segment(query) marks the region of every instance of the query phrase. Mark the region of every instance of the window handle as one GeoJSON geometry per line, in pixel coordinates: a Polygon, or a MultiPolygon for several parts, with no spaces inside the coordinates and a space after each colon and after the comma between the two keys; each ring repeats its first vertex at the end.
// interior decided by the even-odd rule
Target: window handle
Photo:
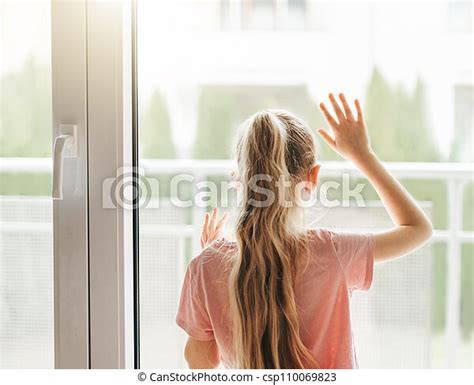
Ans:
{"type": "Polygon", "coordinates": [[[54,141],[53,154],[53,170],[52,193],[52,198],[55,200],[63,200],[63,181],[64,159],[66,157],[73,158],[77,157],[77,126],[73,125],[60,125],[60,135],[57,136],[54,141]]]}

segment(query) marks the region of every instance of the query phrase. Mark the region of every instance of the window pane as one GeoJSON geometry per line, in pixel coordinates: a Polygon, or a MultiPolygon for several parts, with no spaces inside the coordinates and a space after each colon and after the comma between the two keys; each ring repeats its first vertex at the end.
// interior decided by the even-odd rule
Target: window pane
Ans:
{"type": "Polygon", "coordinates": [[[0,140],[0,355],[0,368],[52,368],[54,364],[53,317],[52,205],[50,194],[51,118],[50,5],[47,1],[27,2],[11,2],[0,2],[1,48],[0,87],[1,91],[0,140]]]}
{"type": "MultiPolygon", "coordinates": [[[[180,185],[180,197],[190,197],[198,191],[197,182],[229,180],[234,139],[238,125],[252,113],[265,108],[287,109],[302,118],[314,129],[327,126],[316,105],[331,91],[343,91],[362,100],[373,147],[382,160],[389,162],[407,162],[406,171],[419,167],[415,162],[429,162],[433,171],[437,170],[440,162],[470,162],[472,158],[467,139],[472,138],[472,28],[466,28],[465,14],[448,2],[399,3],[303,1],[158,1],[138,0],[138,64],[140,156],[147,175],[160,181],[159,191],[153,191],[153,207],[141,207],[140,239],[141,351],[142,367],[183,367],[182,349],[185,337],[174,322],[180,286],[187,262],[199,252],[199,233],[205,207],[180,208],[170,203],[170,177],[185,171],[193,176],[193,182],[180,185]],[[199,25],[183,7],[202,16],[203,24],[199,25]],[[461,25],[454,34],[451,25],[461,25]]],[[[469,247],[458,247],[466,240],[450,236],[450,212],[455,209],[455,198],[448,196],[448,178],[427,180],[422,172],[402,182],[431,216],[436,229],[445,230],[437,241],[405,259],[376,268],[376,285],[353,304],[361,367],[445,367],[454,350],[445,348],[446,329],[459,332],[460,340],[456,355],[457,365],[462,366],[472,348],[472,304],[468,295],[473,281],[473,275],[462,274],[460,325],[446,325],[447,294],[447,271],[453,258],[462,259],[462,266],[469,266],[469,247]],[[419,347],[406,354],[406,344],[415,338],[419,347]],[[394,350],[386,353],[380,340],[392,345],[394,350]],[[372,338],[366,347],[362,341],[371,333],[372,338]],[[399,284],[404,291],[392,293],[399,284]],[[387,308],[386,303],[398,306],[387,308]]],[[[352,216],[334,211],[320,222],[321,226],[368,228],[390,226],[376,194],[366,185],[363,197],[377,209],[361,209],[352,216]],[[351,218],[365,218],[363,224],[351,218]]],[[[330,162],[342,159],[317,138],[317,152],[323,164],[321,179],[328,180],[324,170],[331,167],[330,162]]],[[[473,199],[466,197],[461,211],[472,213],[473,199]]]]}

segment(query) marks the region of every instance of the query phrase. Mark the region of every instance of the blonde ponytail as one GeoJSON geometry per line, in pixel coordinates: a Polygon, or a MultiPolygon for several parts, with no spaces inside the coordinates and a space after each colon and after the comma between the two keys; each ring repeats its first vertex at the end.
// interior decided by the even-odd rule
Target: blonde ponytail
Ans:
{"type": "Polygon", "coordinates": [[[315,162],[315,154],[312,136],[304,123],[287,112],[278,110],[267,110],[253,116],[246,121],[236,150],[243,191],[242,209],[237,225],[236,234],[239,250],[230,276],[230,295],[235,361],[236,367],[247,369],[274,368],[291,369],[317,367],[317,363],[301,340],[294,291],[294,285],[299,256],[306,252],[306,236],[296,224],[295,218],[298,214],[298,207],[293,203],[297,200],[295,185],[302,180],[304,172],[308,171],[315,162]],[[291,205],[283,204],[282,198],[291,205]],[[282,187],[282,178],[287,184],[282,187]],[[262,176],[255,182],[255,176],[262,176]]]}

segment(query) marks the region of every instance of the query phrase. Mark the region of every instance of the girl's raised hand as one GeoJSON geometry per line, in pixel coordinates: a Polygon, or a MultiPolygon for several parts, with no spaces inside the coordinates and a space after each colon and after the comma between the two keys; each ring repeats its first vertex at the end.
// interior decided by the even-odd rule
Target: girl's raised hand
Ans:
{"type": "Polygon", "coordinates": [[[329,98],[334,111],[335,117],[328,111],[325,105],[321,102],[320,107],[333,131],[334,137],[324,130],[318,130],[323,139],[336,151],[344,157],[353,161],[359,169],[368,179],[382,200],[395,226],[389,230],[375,233],[375,261],[384,261],[405,255],[415,250],[425,244],[432,234],[432,224],[413,198],[405,189],[385,168],[372,151],[363,118],[359,101],[355,99],[355,105],[358,117],[354,117],[344,95],[339,95],[340,102],[330,93],[329,98]]]}
{"type": "Polygon", "coordinates": [[[328,145],[343,157],[356,163],[362,160],[372,152],[366,127],[363,118],[360,102],[356,99],[355,105],[358,116],[354,117],[344,94],[339,94],[339,102],[331,92],[329,99],[333,108],[335,116],[329,112],[324,103],[320,103],[320,108],[332,130],[334,137],[327,131],[323,129],[318,129],[318,132],[328,145]]]}
{"type": "Polygon", "coordinates": [[[222,229],[224,226],[228,218],[228,214],[226,211],[217,222],[217,210],[215,207],[210,214],[206,212],[205,216],[204,221],[202,229],[200,242],[201,248],[204,248],[210,244],[216,239],[220,237],[222,233],[222,229]]]}

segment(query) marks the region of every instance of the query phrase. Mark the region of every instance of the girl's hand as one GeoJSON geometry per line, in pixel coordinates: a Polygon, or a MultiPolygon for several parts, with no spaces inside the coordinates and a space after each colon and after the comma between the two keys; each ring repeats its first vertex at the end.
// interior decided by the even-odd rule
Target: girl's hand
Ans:
{"type": "Polygon", "coordinates": [[[357,112],[357,118],[354,117],[345,97],[342,93],[339,96],[342,108],[332,93],[328,97],[335,112],[335,117],[331,114],[323,103],[320,103],[320,108],[324,115],[334,134],[333,138],[324,128],[317,131],[329,146],[343,157],[356,163],[364,158],[372,152],[359,101],[355,99],[355,105],[357,112]]]}
{"type": "Polygon", "coordinates": [[[324,104],[319,105],[333,131],[334,139],[326,130],[318,130],[323,139],[337,152],[344,157],[353,161],[360,170],[368,179],[377,192],[394,223],[394,228],[375,234],[375,261],[384,261],[408,254],[425,244],[432,234],[432,226],[428,218],[406,190],[385,168],[372,151],[369,142],[367,131],[365,126],[359,101],[355,99],[355,105],[357,112],[357,119],[354,118],[344,95],[339,94],[342,110],[334,95],[330,94],[329,98],[334,110],[337,119],[330,114],[324,104]]]}
{"type": "Polygon", "coordinates": [[[228,217],[228,213],[226,211],[221,218],[216,222],[217,216],[217,209],[215,208],[211,211],[211,215],[208,213],[205,214],[204,223],[202,229],[200,243],[201,247],[204,248],[210,244],[215,240],[221,236],[222,229],[226,222],[228,217]]]}

